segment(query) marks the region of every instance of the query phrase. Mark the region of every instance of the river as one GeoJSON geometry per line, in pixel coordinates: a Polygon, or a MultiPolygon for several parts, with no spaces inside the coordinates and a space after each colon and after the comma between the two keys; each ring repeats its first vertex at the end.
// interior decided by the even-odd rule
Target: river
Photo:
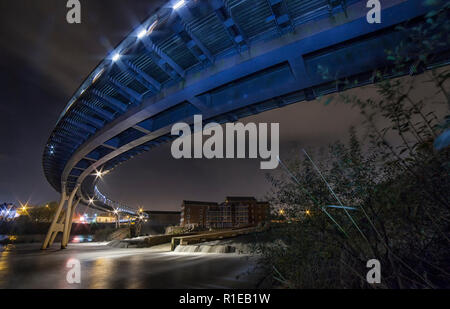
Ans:
{"type": "Polygon", "coordinates": [[[245,255],[225,254],[178,253],[170,252],[168,244],[151,248],[131,249],[123,249],[107,247],[105,243],[86,243],[70,244],[66,250],[59,250],[56,244],[49,250],[41,251],[38,243],[3,246],[0,250],[0,288],[118,288],[255,288],[262,277],[261,272],[254,270],[257,258],[245,255]],[[67,262],[72,259],[80,260],[81,283],[69,284],[66,278],[68,271],[67,262]]]}

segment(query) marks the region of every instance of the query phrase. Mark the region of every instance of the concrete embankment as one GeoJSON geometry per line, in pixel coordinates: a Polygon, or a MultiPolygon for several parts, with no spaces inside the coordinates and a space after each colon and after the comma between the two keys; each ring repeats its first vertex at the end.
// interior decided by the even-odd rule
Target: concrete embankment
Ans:
{"type": "Polygon", "coordinates": [[[183,253],[190,254],[194,253],[203,254],[213,253],[244,254],[255,254],[259,251],[257,247],[264,246],[269,246],[272,244],[261,239],[261,235],[254,230],[250,233],[243,233],[248,231],[231,230],[229,231],[183,234],[184,235],[157,235],[110,241],[107,246],[118,248],[138,248],[153,247],[164,244],[169,245],[168,248],[172,247],[173,253],[183,253]]]}
{"type": "Polygon", "coordinates": [[[134,238],[116,239],[108,243],[108,246],[116,248],[140,248],[151,247],[171,242],[172,238],[176,236],[187,236],[193,234],[184,234],[182,235],[159,235],[143,236],[134,238]]]}

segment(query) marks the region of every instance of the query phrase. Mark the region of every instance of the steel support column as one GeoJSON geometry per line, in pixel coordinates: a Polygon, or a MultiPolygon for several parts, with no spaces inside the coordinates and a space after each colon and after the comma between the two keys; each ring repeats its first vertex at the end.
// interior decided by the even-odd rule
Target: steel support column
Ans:
{"type": "Polygon", "coordinates": [[[81,198],[78,198],[72,206],[71,212],[70,219],[68,226],[69,226],[66,240],[65,241],[65,242],[66,247],[69,241],[71,230],[72,226],[73,218],[76,208],[81,200],[81,198]]]}
{"type": "Polygon", "coordinates": [[[61,249],[65,249],[67,246],[69,236],[68,234],[70,229],[69,226],[70,225],[72,221],[71,216],[72,218],[72,208],[73,200],[80,186],[78,183],[71,193],[68,200],[65,219],[64,224],[63,235],[61,243],[61,249]]]}
{"type": "Polygon", "coordinates": [[[67,200],[66,191],[66,183],[62,181],[61,188],[61,196],[59,204],[54,217],[48,231],[45,239],[42,245],[41,249],[47,249],[49,245],[50,240],[55,238],[57,233],[60,231],[60,224],[58,224],[58,220],[66,200],[67,200]],[[52,234],[54,233],[55,235],[52,234]]]}

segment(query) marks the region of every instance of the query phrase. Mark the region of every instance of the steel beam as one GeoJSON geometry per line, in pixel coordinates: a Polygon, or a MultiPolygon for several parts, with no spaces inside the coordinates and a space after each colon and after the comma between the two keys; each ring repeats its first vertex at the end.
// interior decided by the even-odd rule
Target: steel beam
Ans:
{"type": "MultiPolygon", "coordinates": [[[[83,105],[87,107],[87,108],[91,110],[99,116],[107,121],[110,121],[114,119],[114,115],[103,109],[94,105],[94,104],[89,102],[85,100],[82,100],[83,105]]],[[[103,97],[102,99],[101,97],[101,101],[104,101],[103,97]]]]}
{"type": "Polygon", "coordinates": [[[142,40],[143,43],[145,48],[150,52],[154,52],[160,57],[183,78],[185,77],[185,71],[167,55],[151,41],[151,39],[147,37],[142,40]]]}
{"type": "Polygon", "coordinates": [[[161,84],[156,80],[143,71],[138,68],[137,66],[133,65],[130,61],[126,60],[124,60],[123,63],[136,74],[146,81],[148,83],[155,89],[158,91],[161,90],[161,84]]]}
{"type": "Polygon", "coordinates": [[[98,99],[115,110],[121,112],[125,112],[128,108],[127,104],[126,104],[119,100],[103,93],[96,89],[93,89],[92,92],[98,99]]]}
{"type": "Polygon", "coordinates": [[[66,210],[66,214],[64,222],[64,227],[62,240],[61,245],[61,249],[65,249],[67,246],[69,237],[68,232],[69,234],[69,225],[72,221],[71,217],[73,213],[72,212],[73,200],[81,184],[77,184],[69,196],[66,210]]]}

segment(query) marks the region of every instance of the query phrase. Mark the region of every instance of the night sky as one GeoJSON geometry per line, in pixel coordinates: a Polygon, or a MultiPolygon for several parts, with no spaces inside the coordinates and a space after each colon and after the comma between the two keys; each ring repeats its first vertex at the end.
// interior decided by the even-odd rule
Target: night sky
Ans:
{"type": "MultiPolygon", "coordinates": [[[[46,182],[41,163],[44,146],[58,118],[71,96],[94,67],[135,27],[166,1],[130,0],[82,0],[82,23],[70,25],[66,21],[66,0],[0,0],[0,64],[1,68],[0,139],[0,202],[28,202],[35,204],[58,199],[58,193],[46,182]]],[[[136,206],[157,210],[161,209],[178,210],[183,199],[222,201],[228,195],[249,195],[263,199],[269,186],[259,165],[260,160],[174,160],[170,153],[170,143],[124,163],[102,180],[101,188],[110,198],[136,206]]],[[[361,118],[357,111],[341,104],[325,106],[322,102],[313,101],[299,103],[244,119],[243,121],[266,122],[280,122],[281,158],[285,157],[295,149],[294,145],[313,148],[346,136],[349,126],[361,124],[361,118]]]]}

